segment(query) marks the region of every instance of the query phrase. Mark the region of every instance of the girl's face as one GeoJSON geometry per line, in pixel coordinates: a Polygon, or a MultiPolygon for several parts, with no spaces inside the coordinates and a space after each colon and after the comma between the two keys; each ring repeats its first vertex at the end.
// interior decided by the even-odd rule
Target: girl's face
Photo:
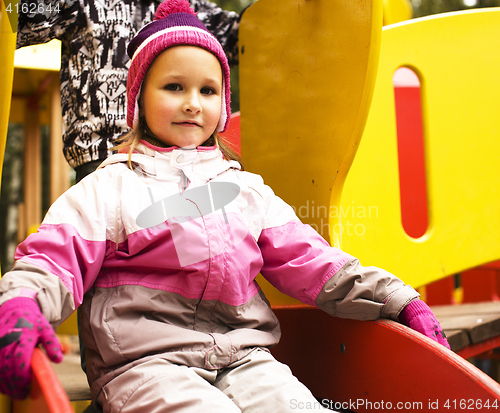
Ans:
{"type": "Polygon", "coordinates": [[[218,59],[208,51],[194,46],[175,46],[164,51],[155,59],[148,72],[144,81],[141,102],[144,116],[149,128],[158,139],[168,145],[172,145],[184,148],[194,148],[202,144],[213,134],[217,127],[221,113],[222,87],[222,70],[218,59]]]}

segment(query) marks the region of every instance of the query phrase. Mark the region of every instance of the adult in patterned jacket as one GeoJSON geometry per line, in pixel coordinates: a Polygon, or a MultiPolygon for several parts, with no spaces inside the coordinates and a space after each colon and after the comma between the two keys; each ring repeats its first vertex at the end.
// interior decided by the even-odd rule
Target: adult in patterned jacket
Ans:
{"type": "MultiPolygon", "coordinates": [[[[70,166],[75,169],[77,182],[91,172],[110,154],[117,138],[128,131],[126,120],[126,85],[129,62],[125,47],[143,26],[153,20],[156,8],[162,2],[155,0],[45,0],[20,0],[19,11],[17,48],[47,42],[55,38],[62,40],[61,67],[61,99],[63,122],[64,155],[70,166]]],[[[237,13],[223,10],[213,3],[203,0],[189,0],[199,18],[221,43],[228,57],[230,65],[236,65],[238,60],[237,39],[239,17],[237,13]]]]}

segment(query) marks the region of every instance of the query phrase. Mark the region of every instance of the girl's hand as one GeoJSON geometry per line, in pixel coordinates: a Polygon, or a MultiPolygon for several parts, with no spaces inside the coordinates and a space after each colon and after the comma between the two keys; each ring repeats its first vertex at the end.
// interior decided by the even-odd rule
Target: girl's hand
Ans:
{"type": "Polygon", "coordinates": [[[0,392],[16,399],[23,399],[28,396],[31,377],[31,358],[35,347],[41,342],[44,346],[48,357],[54,362],[61,362],[63,357],[60,344],[52,327],[41,312],[39,306],[33,299],[24,297],[17,297],[6,302],[0,306],[0,392]]]}
{"type": "Polygon", "coordinates": [[[450,347],[444,332],[437,319],[426,303],[418,299],[410,302],[399,314],[399,322],[415,330],[436,341],[449,349],[450,347]]]}

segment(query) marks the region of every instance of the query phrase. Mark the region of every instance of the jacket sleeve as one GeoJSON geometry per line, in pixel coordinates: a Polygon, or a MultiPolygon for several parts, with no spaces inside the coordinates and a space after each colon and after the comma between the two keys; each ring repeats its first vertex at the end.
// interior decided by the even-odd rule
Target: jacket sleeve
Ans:
{"type": "Polygon", "coordinates": [[[411,301],[420,295],[411,287],[389,272],[375,267],[363,267],[357,259],[342,251],[329,245],[313,228],[300,222],[291,207],[276,197],[268,187],[265,191],[266,219],[258,241],[264,261],[261,274],[280,291],[305,303],[320,308],[333,316],[363,320],[373,320],[381,317],[396,319],[400,311],[411,301]]]}
{"type": "Polygon", "coordinates": [[[106,179],[102,179],[105,172],[99,171],[72,187],[53,204],[36,233],[30,235],[17,248],[15,256],[16,262],[12,270],[4,275],[0,280],[0,304],[16,296],[29,296],[37,299],[44,315],[55,326],[66,318],[82,303],[85,292],[90,289],[99,273],[108,247],[113,248],[113,244],[106,240],[115,236],[107,227],[115,227],[107,223],[114,221],[115,208],[112,187],[106,179]]]}
{"type": "Polygon", "coordinates": [[[70,36],[80,27],[86,27],[86,20],[82,13],[80,4],[80,0],[20,0],[19,4],[18,31],[16,48],[32,45],[44,43],[56,38],[61,40],[70,36]]]}

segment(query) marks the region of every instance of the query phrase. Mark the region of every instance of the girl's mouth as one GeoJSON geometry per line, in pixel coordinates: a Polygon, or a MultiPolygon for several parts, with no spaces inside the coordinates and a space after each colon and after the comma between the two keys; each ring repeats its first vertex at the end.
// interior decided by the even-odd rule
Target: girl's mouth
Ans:
{"type": "Polygon", "coordinates": [[[198,123],[194,121],[182,121],[180,122],[175,122],[173,123],[180,126],[191,127],[198,127],[202,126],[198,123]]]}

